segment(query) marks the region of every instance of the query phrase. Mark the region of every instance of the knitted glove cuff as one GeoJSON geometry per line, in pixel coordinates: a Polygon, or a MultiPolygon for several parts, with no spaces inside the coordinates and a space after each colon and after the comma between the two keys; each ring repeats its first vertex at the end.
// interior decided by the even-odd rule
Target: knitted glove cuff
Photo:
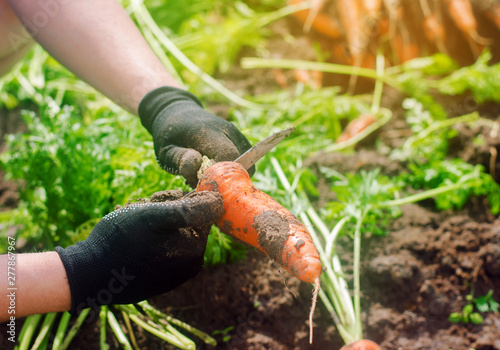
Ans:
{"type": "MultiPolygon", "coordinates": [[[[88,307],[95,307],[101,305],[106,305],[112,303],[112,292],[116,290],[113,283],[106,283],[107,279],[109,282],[113,276],[112,270],[109,276],[104,276],[102,272],[107,270],[103,265],[98,253],[99,249],[91,250],[87,249],[85,245],[78,241],[74,246],[63,248],[59,246],[55,248],[61,259],[65,268],[71,294],[71,306],[70,313],[73,315],[77,314],[82,310],[88,307]],[[106,289],[101,287],[108,284],[111,288],[106,289]]],[[[114,274],[117,275],[116,270],[114,274]]]]}

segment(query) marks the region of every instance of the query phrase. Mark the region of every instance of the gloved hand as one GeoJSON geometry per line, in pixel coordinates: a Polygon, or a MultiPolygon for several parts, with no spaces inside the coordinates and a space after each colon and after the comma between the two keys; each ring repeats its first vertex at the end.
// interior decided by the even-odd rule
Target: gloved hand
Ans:
{"type": "MultiPolygon", "coordinates": [[[[140,102],[138,113],[142,123],[152,135],[157,159],[163,169],[174,174],[181,174],[190,186],[195,187],[198,180],[196,174],[200,167],[203,155],[215,161],[232,161],[252,146],[244,135],[231,123],[208,112],[203,109],[200,101],[193,95],[187,91],[172,87],[164,86],[150,92],[140,102]]],[[[248,173],[253,174],[253,167],[248,173]]]]}
{"type": "Polygon", "coordinates": [[[117,210],[104,217],[95,227],[87,239],[66,248],[56,247],[56,251],[59,255],[65,268],[71,292],[71,313],[77,313],[83,309],[91,306],[135,303],[173,289],[199,273],[203,266],[207,238],[211,225],[223,215],[222,197],[217,193],[204,191],[176,200],[164,202],[154,202],[136,203],[117,210]]]}

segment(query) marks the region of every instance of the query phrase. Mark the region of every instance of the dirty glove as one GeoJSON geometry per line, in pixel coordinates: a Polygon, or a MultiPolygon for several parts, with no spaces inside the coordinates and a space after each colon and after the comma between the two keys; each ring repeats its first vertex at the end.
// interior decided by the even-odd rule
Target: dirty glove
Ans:
{"type": "MultiPolygon", "coordinates": [[[[200,101],[193,95],[187,91],[172,87],[165,86],[152,91],[145,96],[140,103],[138,112],[142,123],[152,135],[157,159],[161,167],[168,172],[182,175],[190,186],[195,187],[197,183],[197,178],[196,174],[200,167],[203,155],[216,161],[232,161],[252,146],[244,135],[231,123],[208,112],[203,109],[200,101]]],[[[249,173],[253,172],[252,168],[249,173]]]]}
{"type": "Polygon", "coordinates": [[[56,251],[59,255],[65,268],[71,292],[71,314],[77,313],[87,307],[112,304],[126,304],[138,302],[173,289],[199,273],[203,266],[204,253],[211,224],[220,218],[223,212],[222,197],[216,192],[199,192],[181,199],[165,202],[136,203],[117,210],[104,217],[95,227],[87,239],[66,248],[56,247],[56,251]]]}

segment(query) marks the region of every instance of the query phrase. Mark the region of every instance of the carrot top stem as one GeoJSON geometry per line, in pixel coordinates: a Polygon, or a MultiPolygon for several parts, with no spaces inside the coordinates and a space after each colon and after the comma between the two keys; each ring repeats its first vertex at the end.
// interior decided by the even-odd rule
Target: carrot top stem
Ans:
{"type": "Polygon", "coordinates": [[[205,171],[207,169],[216,162],[214,162],[214,161],[205,156],[203,156],[202,159],[202,163],[199,170],[198,169],[197,176],[199,180],[205,171]]]}

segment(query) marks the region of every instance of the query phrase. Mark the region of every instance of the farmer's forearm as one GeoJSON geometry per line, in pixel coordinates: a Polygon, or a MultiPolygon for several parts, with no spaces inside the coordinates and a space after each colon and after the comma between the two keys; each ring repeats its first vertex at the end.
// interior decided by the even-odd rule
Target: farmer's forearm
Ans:
{"type": "Polygon", "coordinates": [[[12,316],[17,318],[33,314],[64,311],[70,309],[71,305],[71,296],[65,270],[57,252],[46,252],[42,253],[15,254],[15,264],[10,264],[14,269],[8,269],[9,256],[5,255],[0,255],[0,322],[4,322],[12,316]],[[8,289],[14,287],[9,282],[15,282],[14,289],[8,289]]]}
{"type": "Polygon", "coordinates": [[[167,85],[179,87],[178,83],[171,77],[147,44],[139,31],[122,6],[115,0],[68,0],[64,1],[56,0],[35,1],[29,0],[8,0],[12,8],[33,36],[50,54],[78,76],[129,111],[136,114],[139,102],[146,93],[157,87],[167,85]]]}
{"type": "Polygon", "coordinates": [[[20,47],[15,51],[14,52],[10,52],[7,56],[1,57],[0,58],[0,77],[1,77],[6,74],[10,71],[12,67],[14,67],[17,62],[24,57],[24,55],[28,52],[32,45],[32,42],[29,43],[24,45],[25,46],[20,47]]]}
{"type": "Polygon", "coordinates": [[[32,38],[28,35],[26,33],[20,21],[7,2],[7,0],[0,0],[0,77],[7,73],[27,52],[31,46],[33,42],[32,38]]]}

